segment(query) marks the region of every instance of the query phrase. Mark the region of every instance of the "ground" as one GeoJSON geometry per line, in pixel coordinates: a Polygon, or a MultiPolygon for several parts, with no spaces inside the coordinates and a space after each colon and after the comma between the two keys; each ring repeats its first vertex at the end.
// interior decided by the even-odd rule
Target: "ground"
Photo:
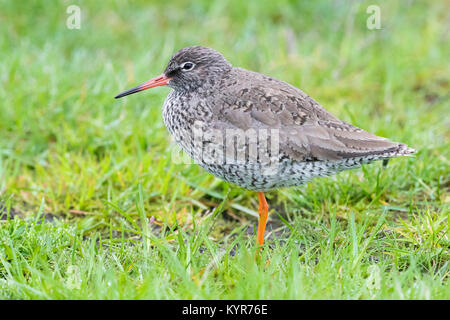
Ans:
{"type": "Polygon", "coordinates": [[[247,1],[206,1],[142,2],[56,1],[6,2],[1,5],[0,47],[0,299],[36,299],[119,298],[140,299],[449,299],[450,121],[448,114],[450,85],[448,5],[443,1],[247,1]],[[332,177],[317,179],[302,187],[267,193],[271,210],[266,242],[259,261],[255,261],[256,194],[218,180],[194,164],[180,164],[179,154],[162,122],[161,107],[169,88],[158,88],[115,101],[114,96],[161,73],[172,53],[187,45],[205,45],[219,50],[232,64],[276,77],[301,88],[336,116],[373,133],[408,144],[419,151],[415,157],[392,159],[385,169],[380,162],[332,177]],[[81,13],[80,29],[67,28],[68,4],[78,5],[81,13]],[[380,9],[380,29],[368,27],[372,4],[380,9]]]}

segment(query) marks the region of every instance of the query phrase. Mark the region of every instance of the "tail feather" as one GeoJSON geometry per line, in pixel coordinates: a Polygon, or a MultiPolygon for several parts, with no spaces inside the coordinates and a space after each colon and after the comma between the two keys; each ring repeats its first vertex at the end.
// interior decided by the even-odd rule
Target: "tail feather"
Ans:
{"type": "Polygon", "coordinates": [[[410,156],[418,151],[415,150],[415,149],[408,147],[406,144],[400,143],[399,142],[397,152],[398,156],[410,156]]]}
{"type": "Polygon", "coordinates": [[[383,150],[365,150],[364,152],[360,152],[342,153],[340,154],[342,158],[370,157],[377,160],[380,159],[390,158],[404,156],[410,156],[417,151],[411,148],[404,144],[400,143],[395,143],[395,145],[391,147],[387,148],[383,150]]]}

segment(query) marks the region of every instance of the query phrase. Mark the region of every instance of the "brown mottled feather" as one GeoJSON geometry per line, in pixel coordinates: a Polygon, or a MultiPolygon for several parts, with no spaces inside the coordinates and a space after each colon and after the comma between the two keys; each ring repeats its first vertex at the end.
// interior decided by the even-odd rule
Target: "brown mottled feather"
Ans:
{"type": "Polygon", "coordinates": [[[336,118],[326,110],[318,103],[302,91],[282,81],[264,75],[239,68],[233,68],[229,75],[221,81],[225,81],[229,78],[239,79],[234,85],[228,86],[226,91],[222,91],[218,98],[218,103],[213,104],[216,108],[214,115],[216,115],[215,120],[211,125],[215,128],[239,128],[245,130],[252,128],[258,129],[263,128],[280,129],[280,151],[296,160],[311,158],[322,160],[337,160],[353,157],[384,153],[393,151],[402,145],[377,136],[336,118]]]}

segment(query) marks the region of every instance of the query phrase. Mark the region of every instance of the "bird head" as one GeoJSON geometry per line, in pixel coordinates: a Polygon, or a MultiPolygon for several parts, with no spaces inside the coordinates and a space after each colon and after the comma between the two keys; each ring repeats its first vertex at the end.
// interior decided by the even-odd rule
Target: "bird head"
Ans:
{"type": "Polygon", "coordinates": [[[123,92],[114,98],[118,98],[144,90],[159,86],[167,85],[177,91],[188,92],[198,91],[209,86],[215,86],[220,78],[232,68],[231,64],[217,51],[213,49],[200,46],[193,46],[184,48],[175,53],[170,60],[163,74],[127,91],[123,92]]]}

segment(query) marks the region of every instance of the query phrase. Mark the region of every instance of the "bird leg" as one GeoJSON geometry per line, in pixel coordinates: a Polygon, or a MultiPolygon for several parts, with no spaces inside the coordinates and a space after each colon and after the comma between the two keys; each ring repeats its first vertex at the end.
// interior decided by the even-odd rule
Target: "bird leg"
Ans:
{"type": "Polygon", "coordinates": [[[266,226],[268,215],[268,205],[265,196],[263,192],[258,192],[259,206],[259,218],[257,234],[257,244],[261,246],[263,245],[264,241],[265,228],[266,226]]]}

